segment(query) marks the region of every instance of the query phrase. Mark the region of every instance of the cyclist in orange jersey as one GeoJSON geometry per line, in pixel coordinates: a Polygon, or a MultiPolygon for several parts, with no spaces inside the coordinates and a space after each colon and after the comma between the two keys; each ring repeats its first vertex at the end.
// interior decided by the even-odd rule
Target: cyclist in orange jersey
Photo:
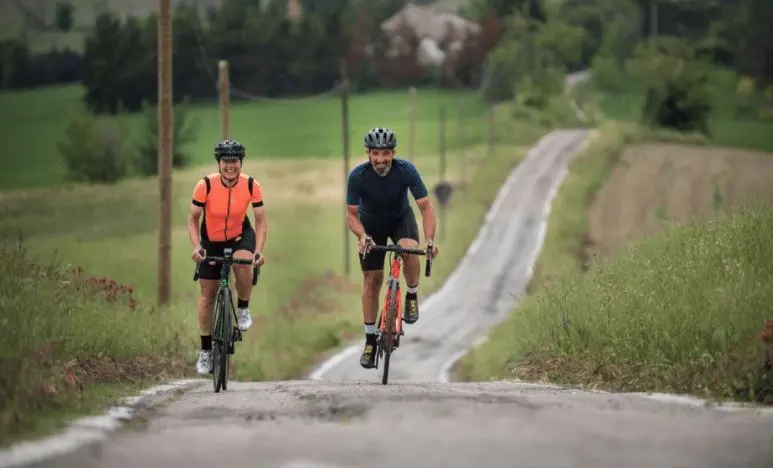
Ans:
{"type": "MultiPolygon", "coordinates": [[[[267,225],[262,192],[259,182],[241,172],[245,150],[244,146],[235,140],[224,140],[215,147],[215,156],[219,171],[200,179],[194,187],[192,203],[188,217],[188,234],[193,247],[192,260],[202,262],[206,255],[223,256],[225,248],[232,248],[234,258],[248,259],[252,257],[254,265],[261,265],[265,262],[262,253],[266,241],[267,225]],[[257,228],[251,226],[247,213],[251,204],[257,228]]],[[[219,285],[220,265],[214,262],[201,263],[199,270],[200,295],[198,311],[201,343],[200,355],[196,367],[199,374],[211,373],[212,338],[211,333],[214,301],[219,285]]],[[[237,327],[244,332],[250,328],[252,321],[249,310],[249,301],[252,290],[252,266],[239,264],[232,266],[236,278],[237,306],[237,327]]]]}

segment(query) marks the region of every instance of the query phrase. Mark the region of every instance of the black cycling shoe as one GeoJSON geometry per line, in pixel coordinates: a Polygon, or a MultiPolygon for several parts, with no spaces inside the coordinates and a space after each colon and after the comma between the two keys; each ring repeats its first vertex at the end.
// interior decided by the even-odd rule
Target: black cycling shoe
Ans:
{"type": "Polygon", "coordinates": [[[367,369],[371,369],[375,367],[375,354],[376,350],[375,339],[372,343],[370,340],[366,340],[365,346],[360,359],[360,363],[362,367],[367,369]]]}
{"type": "Polygon", "coordinates": [[[416,293],[406,293],[405,300],[405,304],[406,306],[403,321],[408,324],[412,324],[419,320],[419,309],[418,298],[416,293]]]}

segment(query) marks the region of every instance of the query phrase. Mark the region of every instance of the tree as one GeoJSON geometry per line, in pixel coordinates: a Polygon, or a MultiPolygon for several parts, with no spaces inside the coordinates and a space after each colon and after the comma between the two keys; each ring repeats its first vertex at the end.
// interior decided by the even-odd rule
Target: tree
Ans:
{"type": "Polygon", "coordinates": [[[155,66],[149,69],[150,59],[155,56],[149,49],[147,43],[142,40],[141,22],[131,17],[123,23],[111,13],[103,13],[97,17],[93,30],[87,38],[83,61],[83,75],[82,82],[87,91],[84,99],[89,110],[96,114],[114,114],[122,107],[129,111],[136,111],[142,108],[143,97],[156,94],[155,66]]]}
{"type": "Polygon", "coordinates": [[[680,131],[700,131],[708,136],[709,132],[708,120],[712,109],[709,88],[710,64],[697,55],[695,47],[688,42],[674,37],[660,37],[638,46],[634,58],[630,64],[630,71],[641,80],[645,93],[645,104],[642,110],[642,121],[649,126],[670,128],[680,131]]]}
{"type": "Polygon", "coordinates": [[[57,1],[55,14],[57,30],[66,32],[70,31],[74,23],[74,17],[75,7],[68,1],[57,1]]]}
{"type": "Polygon", "coordinates": [[[487,76],[482,87],[483,96],[492,101],[499,101],[517,96],[518,101],[524,105],[540,107],[545,105],[550,96],[562,91],[564,78],[566,71],[566,64],[579,57],[582,38],[584,33],[582,29],[555,17],[543,22],[530,16],[524,6],[524,11],[518,12],[510,16],[505,26],[504,36],[487,58],[487,76]]]}
{"type": "MultiPolygon", "coordinates": [[[[142,175],[155,175],[158,171],[158,144],[159,140],[158,127],[158,113],[156,108],[146,105],[144,110],[145,116],[145,132],[142,139],[137,146],[136,168],[142,175]]],[[[186,145],[195,140],[197,129],[197,121],[190,117],[189,99],[185,98],[182,103],[174,106],[173,125],[173,139],[174,143],[173,168],[182,168],[188,165],[190,159],[189,155],[185,150],[186,145]]]]}

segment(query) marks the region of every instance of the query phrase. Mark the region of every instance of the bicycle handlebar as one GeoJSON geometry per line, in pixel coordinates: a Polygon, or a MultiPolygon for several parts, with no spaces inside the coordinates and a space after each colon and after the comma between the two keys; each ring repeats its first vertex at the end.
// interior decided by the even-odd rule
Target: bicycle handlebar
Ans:
{"type": "MultiPolygon", "coordinates": [[[[252,265],[254,260],[250,259],[242,259],[231,257],[228,258],[220,256],[206,256],[201,262],[214,261],[219,263],[223,263],[227,262],[233,264],[252,265]]],[[[260,274],[260,267],[254,264],[253,269],[253,273],[252,286],[256,285],[260,274]]],[[[193,281],[197,281],[199,278],[199,268],[200,264],[198,262],[196,270],[194,274],[193,281]]]]}
{"type": "MultiPolygon", "coordinates": [[[[425,276],[430,277],[433,256],[431,250],[409,248],[405,248],[397,244],[393,244],[391,245],[371,245],[369,249],[370,250],[389,252],[393,252],[399,254],[405,254],[424,255],[426,256],[425,269],[425,276]]],[[[367,253],[362,256],[364,257],[367,253]]]]}

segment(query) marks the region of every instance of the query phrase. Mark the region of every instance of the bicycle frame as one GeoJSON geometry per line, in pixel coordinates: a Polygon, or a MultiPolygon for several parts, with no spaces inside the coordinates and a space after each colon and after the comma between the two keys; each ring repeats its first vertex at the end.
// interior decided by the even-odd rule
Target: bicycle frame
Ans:
{"type": "MultiPolygon", "coordinates": [[[[216,256],[206,256],[203,261],[216,262],[221,263],[220,277],[212,320],[213,358],[213,369],[212,367],[214,389],[217,394],[221,388],[226,391],[228,376],[229,356],[235,352],[235,342],[242,340],[242,332],[234,325],[237,321],[236,312],[233,301],[229,278],[232,265],[237,264],[252,265],[253,259],[240,259],[232,257],[232,249],[226,248],[222,257],[216,256]]],[[[253,277],[252,284],[255,285],[259,276],[259,268],[255,265],[253,269],[253,277]]],[[[194,276],[194,281],[198,280],[200,264],[198,264],[194,276]]]]}
{"type": "Polygon", "coordinates": [[[394,298],[396,303],[395,314],[394,334],[397,336],[403,334],[402,323],[402,306],[400,282],[400,278],[402,267],[402,258],[398,255],[392,252],[390,256],[390,274],[387,281],[387,292],[384,300],[379,327],[379,331],[383,334],[387,332],[386,324],[389,308],[391,304],[393,287],[395,291],[394,298]]]}

